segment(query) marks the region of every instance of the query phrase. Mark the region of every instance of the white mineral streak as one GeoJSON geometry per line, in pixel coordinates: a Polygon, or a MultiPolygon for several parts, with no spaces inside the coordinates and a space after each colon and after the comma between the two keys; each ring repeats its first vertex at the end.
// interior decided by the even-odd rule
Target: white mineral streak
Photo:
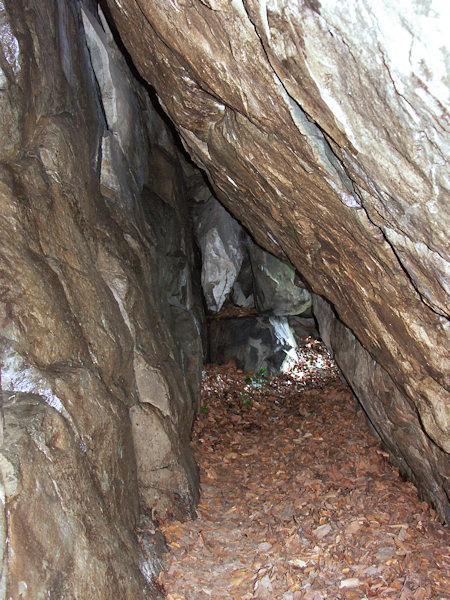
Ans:
{"type": "MultiPolygon", "coordinates": [[[[6,9],[2,0],[0,0],[0,43],[1,49],[8,63],[16,75],[20,70],[20,50],[18,40],[13,34],[9,23],[7,19],[6,9]]],[[[0,86],[2,80],[3,72],[0,76],[0,86]]]]}
{"type": "Polygon", "coordinates": [[[280,370],[283,372],[287,372],[295,364],[297,357],[296,349],[297,345],[291,328],[286,317],[269,316],[269,321],[273,328],[276,336],[282,346],[289,348],[285,350],[286,356],[285,360],[284,360],[280,370]]]}
{"type": "Polygon", "coordinates": [[[265,0],[260,0],[259,9],[260,7],[260,15],[261,21],[263,25],[265,34],[268,40],[270,41],[271,39],[271,35],[268,21],[267,8],[267,1],[265,0]]]}
{"type": "Polygon", "coordinates": [[[279,245],[279,244],[272,234],[268,231],[267,232],[268,237],[272,240],[271,241],[277,245],[279,245]]]}
{"type": "Polygon", "coordinates": [[[245,19],[247,19],[247,14],[243,5],[242,0],[231,0],[231,3],[234,9],[245,19]]]}
{"type": "Polygon", "coordinates": [[[74,424],[72,419],[59,398],[54,394],[48,381],[44,379],[37,369],[27,364],[20,355],[11,350],[7,353],[5,352],[2,358],[2,387],[6,391],[36,394],[44,398],[47,404],[53,408],[65,418],[71,425],[74,429],[74,424]]]}

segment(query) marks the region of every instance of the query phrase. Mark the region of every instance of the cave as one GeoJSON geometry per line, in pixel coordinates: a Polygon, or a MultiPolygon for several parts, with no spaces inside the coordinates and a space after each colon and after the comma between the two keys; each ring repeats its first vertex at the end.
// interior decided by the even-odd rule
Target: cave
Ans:
{"type": "Polygon", "coordinates": [[[341,6],[330,0],[64,0],[0,0],[0,238],[1,552],[0,598],[110,599],[163,597],[142,572],[135,532],[140,514],[193,518],[199,499],[199,472],[189,447],[193,423],[200,408],[202,366],[208,350],[221,348],[214,361],[236,359],[244,370],[280,369],[286,350],[272,323],[317,330],[392,463],[432,507],[441,523],[450,522],[448,300],[448,82],[446,8],[433,3],[349,2],[341,6]],[[211,316],[237,307],[271,332],[272,355],[260,358],[246,347],[238,357],[227,354],[232,342],[211,316]]]}

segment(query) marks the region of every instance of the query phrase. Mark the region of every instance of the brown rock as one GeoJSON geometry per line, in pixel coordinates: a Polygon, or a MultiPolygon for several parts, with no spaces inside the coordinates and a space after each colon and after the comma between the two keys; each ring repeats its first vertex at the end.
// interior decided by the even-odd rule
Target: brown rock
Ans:
{"type": "MultiPolygon", "coordinates": [[[[448,342],[448,188],[444,155],[448,130],[447,91],[440,47],[445,44],[445,31],[437,14],[412,10],[406,15],[389,3],[373,3],[362,12],[356,3],[337,5],[333,2],[268,3],[257,0],[227,1],[107,0],[124,41],[142,75],[151,82],[195,161],[206,169],[220,199],[248,227],[258,242],[281,258],[288,258],[307,280],[313,291],[329,299],[339,316],[412,407],[417,431],[424,431],[437,451],[450,451],[448,376],[449,371],[448,342]]],[[[433,483],[416,472],[421,488],[434,490],[433,483]]],[[[352,371],[347,369],[347,377],[352,384],[352,371]]]]}
{"type": "Polygon", "coordinates": [[[79,4],[63,0],[57,3],[7,0],[0,4],[0,136],[0,199],[0,361],[3,389],[19,398],[28,393],[34,394],[30,409],[27,398],[11,408],[5,444],[4,478],[13,469],[19,491],[7,494],[7,513],[3,514],[4,538],[11,531],[4,567],[9,575],[1,580],[11,596],[74,598],[109,598],[113,589],[120,598],[146,598],[153,590],[139,574],[137,547],[133,532],[140,508],[166,510],[168,503],[158,505],[160,484],[171,489],[171,510],[191,515],[197,499],[197,471],[187,445],[200,388],[202,312],[192,279],[192,241],[184,204],[191,168],[184,163],[160,117],[152,109],[147,95],[131,76],[106,27],[91,17],[98,45],[95,62],[93,37],[86,43],[79,4]],[[129,414],[148,405],[166,416],[151,423],[162,430],[135,439],[129,414]],[[164,481],[152,481],[154,487],[139,498],[138,485],[143,473],[161,468],[159,440],[164,431],[168,436],[164,481]],[[150,174],[160,172],[162,184],[150,174]]]}
{"type": "Polygon", "coordinates": [[[40,397],[27,394],[8,394],[4,393],[6,426],[5,441],[0,454],[2,496],[5,500],[1,511],[0,546],[6,550],[3,555],[1,597],[57,598],[62,600],[76,598],[111,599],[111,589],[120,598],[159,598],[157,590],[149,588],[139,570],[136,543],[131,533],[110,517],[100,491],[95,485],[91,475],[89,461],[66,420],[40,397]]]}

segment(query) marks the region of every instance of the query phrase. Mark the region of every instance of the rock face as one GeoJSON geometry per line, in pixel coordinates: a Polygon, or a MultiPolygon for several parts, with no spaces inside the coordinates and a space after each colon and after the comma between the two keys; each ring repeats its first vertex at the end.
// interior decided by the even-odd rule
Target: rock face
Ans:
{"type": "Polygon", "coordinates": [[[139,571],[133,531],[140,510],[192,515],[198,495],[198,475],[188,446],[201,378],[203,316],[193,269],[192,237],[186,213],[187,190],[194,172],[177,151],[166,126],[153,109],[144,89],[134,81],[104,22],[73,1],[43,2],[36,0],[6,0],[0,3],[0,272],[0,359],[2,386],[9,401],[5,407],[6,427],[1,461],[4,504],[1,510],[2,583],[0,597],[111,598],[111,588],[122,598],[157,598],[161,594],[139,571]]]}
{"type": "Polygon", "coordinates": [[[311,295],[304,287],[292,265],[288,264],[269,253],[250,241],[249,246],[249,251],[254,281],[255,299],[255,305],[260,312],[266,312],[270,311],[279,316],[299,315],[311,310],[312,303],[311,295]]]}
{"type": "MultiPolygon", "coordinates": [[[[119,598],[154,598],[137,568],[139,559],[135,539],[120,521],[112,521],[95,485],[85,451],[80,447],[68,421],[39,396],[17,393],[5,393],[5,444],[0,453],[0,462],[2,474],[2,498],[6,499],[7,512],[2,508],[0,519],[2,536],[1,545],[2,552],[0,598],[46,598],[70,599],[75,597],[106,599],[111,597],[111,588],[119,598]]],[[[124,421],[127,413],[124,407],[124,421]]]]}
{"type": "Polygon", "coordinates": [[[226,302],[249,308],[254,306],[261,313],[271,313],[278,316],[298,315],[310,311],[312,304],[311,294],[305,288],[293,266],[279,259],[254,243],[239,223],[228,213],[214,196],[210,196],[206,202],[196,204],[193,210],[196,239],[202,255],[202,274],[201,279],[203,292],[208,310],[212,313],[218,313],[226,302]]]}
{"type": "Polygon", "coordinates": [[[242,241],[244,233],[242,228],[239,224],[212,195],[206,203],[199,205],[195,210],[195,226],[196,236],[202,255],[202,272],[201,279],[203,291],[208,310],[214,313],[219,311],[230,294],[240,272],[244,256],[244,250],[242,241]]]}
{"type": "MultiPolygon", "coordinates": [[[[195,161],[205,168],[220,200],[247,226],[259,244],[295,265],[315,293],[328,298],[340,319],[394,384],[396,402],[385,410],[394,425],[390,435],[404,422],[397,415],[411,411],[411,417],[434,449],[421,445],[438,477],[439,491],[424,471],[414,471],[421,490],[429,490],[443,518],[448,517],[448,501],[444,510],[441,494],[448,496],[448,453],[450,449],[450,407],[448,391],[448,189],[446,158],[448,151],[448,73],[444,57],[447,35],[444,16],[430,3],[365,2],[357,0],[339,4],[333,1],[193,0],[107,0],[124,42],[142,75],[151,82],[195,161]]],[[[353,386],[354,373],[341,361],[353,386]]]]}

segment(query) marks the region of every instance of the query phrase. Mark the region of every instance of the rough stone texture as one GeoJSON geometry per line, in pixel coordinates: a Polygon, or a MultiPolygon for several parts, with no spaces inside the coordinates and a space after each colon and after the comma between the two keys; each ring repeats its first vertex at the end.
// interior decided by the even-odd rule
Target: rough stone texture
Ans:
{"type": "Polygon", "coordinates": [[[208,310],[215,313],[219,311],[230,294],[241,269],[244,253],[242,244],[243,230],[239,224],[212,195],[206,203],[195,206],[194,219],[196,238],[202,254],[202,269],[201,280],[203,292],[208,310]]]}
{"type": "MultiPolygon", "coordinates": [[[[110,521],[107,507],[95,485],[85,451],[80,447],[67,420],[47,404],[43,397],[17,393],[5,393],[5,442],[0,451],[2,505],[0,519],[2,558],[0,592],[0,598],[17,598],[70,600],[80,598],[111,599],[111,589],[117,598],[162,598],[155,586],[149,587],[139,571],[137,546],[132,532],[121,526],[120,521],[110,521]]],[[[123,408],[123,420],[126,421],[126,409],[123,408]]]]}
{"type": "Polygon", "coordinates": [[[240,271],[234,284],[231,296],[232,303],[235,305],[247,308],[255,308],[254,289],[254,280],[251,262],[248,251],[248,245],[247,243],[243,245],[244,255],[240,271]]]}
{"type": "MultiPolygon", "coordinates": [[[[422,426],[436,450],[450,451],[450,405],[448,391],[448,237],[449,226],[447,164],[448,146],[448,75],[446,64],[446,19],[430,3],[352,0],[348,2],[267,0],[107,0],[124,41],[142,75],[151,82],[195,161],[206,169],[219,197],[251,232],[257,242],[281,258],[289,258],[315,292],[329,299],[343,322],[396,385],[419,430],[422,426]]],[[[433,482],[422,472],[414,473],[422,489],[432,488],[433,482]]],[[[386,409],[394,423],[402,409],[386,409]]],[[[442,507],[438,491],[431,492],[442,507]]]]}
{"type": "Polygon", "coordinates": [[[419,486],[423,497],[435,504],[438,512],[450,523],[450,512],[448,504],[448,497],[450,493],[450,466],[446,456],[430,439],[423,431],[415,415],[415,408],[399,391],[388,374],[369,354],[357,340],[350,330],[336,318],[331,306],[324,299],[314,295],[314,313],[319,322],[321,336],[342,371],[345,375],[371,423],[387,447],[394,462],[403,474],[419,486]],[[429,482],[427,487],[419,484],[424,481],[429,482]]]}
{"type": "Polygon", "coordinates": [[[256,308],[261,312],[269,311],[278,316],[299,315],[311,309],[312,303],[311,294],[305,288],[299,278],[293,266],[281,260],[249,241],[249,250],[254,280],[255,300],[256,308]]]}
{"type": "Polygon", "coordinates": [[[310,311],[312,304],[311,295],[302,282],[293,266],[279,259],[254,243],[238,222],[223,207],[214,196],[210,196],[206,202],[196,204],[193,208],[196,237],[202,256],[202,274],[201,279],[203,292],[209,312],[218,313],[224,304],[233,304],[245,307],[256,307],[259,312],[281,316],[296,315],[310,311]]]}
{"type": "Polygon", "coordinates": [[[109,33],[85,12],[91,55],[85,39],[79,3],[70,1],[6,0],[0,3],[0,355],[3,389],[40,395],[41,401],[29,405],[26,397],[11,409],[11,423],[27,421],[4,451],[20,468],[24,493],[7,497],[1,547],[10,528],[23,532],[9,538],[3,558],[8,577],[2,579],[11,597],[47,598],[51,587],[58,586],[62,598],[108,598],[114,588],[122,598],[143,598],[152,593],[132,564],[136,556],[131,537],[138,515],[138,481],[144,509],[192,514],[198,494],[197,472],[188,447],[193,416],[198,402],[202,357],[200,332],[203,327],[196,285],[192,279],[192,241],[184,206],[192,170],[176,150],[163,121],[154,113],[143,89],[133,81],[109,33]],[[36,543],[28,548],[27,522],[34,519],[32,511],[52,516],[48,528],[30,529],[36,543]],[[136,433],[136,414],[153,427],[151,437],[136,433]],[[58,465],[74,474],[55,487],[52,482],[65,478],[58,465]],[[48,465],[49,455],[61,458],[48,465]],[[35,439],[30,431],[37,419],[35,439]],[[105,568],[111,576],[107,586],[105,568]],[[55,539],[62,547],[55,551],[55,539]]]}
{"type": "Polygon", "coordinates": [[[275,376],[288,366],[291,360],[295,360],[292,351],[297,347],[286,317],[256,317],[252,317],[210,319],[208,330],[210,361],[219,364],[225,364],[232,360],[236,362],[237,367],[247,372],[258,373],[263,367],[269,376],[275,376]]]}

